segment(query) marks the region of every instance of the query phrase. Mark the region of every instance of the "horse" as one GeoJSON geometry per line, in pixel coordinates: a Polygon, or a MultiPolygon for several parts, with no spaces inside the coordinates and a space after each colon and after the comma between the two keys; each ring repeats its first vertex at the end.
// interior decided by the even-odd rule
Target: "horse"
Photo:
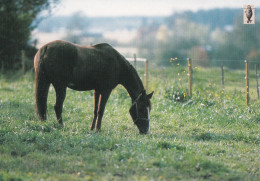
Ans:
{"type": "Polygon", "coordinates": [[[35,79],[35,89],[36,113],[42,121],[46,120],[47,100],[50,84],[52,84],[56,93],[56,98],[54,108],[58,122],[63,125],[62,113],[63,103],[65,99],[67,87],[77,91],[85,91],[94,90],[94,101],[93,118],[90,130],[100,131],[102,119],[107,101],[113,89],[120,84],[126,89],[132,100],[132,104],[129,111],[134,123],[138,128],[140,134],[145,134],[149,132],[150,128],[150,119],[149,115],[151,110],[151,99],[153,95],[153,92],[147,95],[142,82],[135,69],[120,53],[107,43],[103,43],[90,46],[84,46],[61,40],[57,40],[48,43],[41,47],[37,52],[34,59],[35,79]]]}

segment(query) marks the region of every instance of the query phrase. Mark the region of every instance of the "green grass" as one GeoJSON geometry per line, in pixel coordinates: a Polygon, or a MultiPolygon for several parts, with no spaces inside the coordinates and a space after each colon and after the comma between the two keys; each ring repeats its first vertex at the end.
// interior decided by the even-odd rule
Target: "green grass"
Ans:
{"type": "MultiPolygon", "coordinates": [[[[149,90],[156,90],[152,100],[151,123],[151,132],[147,135],[139,135],[128,112],[131,101],[126,91],[120,86],[114,90],[108,101],[102,124],[102,131],[98,133],[89,131],[92,116],[93,102],[92,92],[77,92],[68,89],[63,111],[63,116],[65,124],[64,129],[58,126],[53,108],[55,93],[53,88],[50,89],[48,101],[48,118],[47,122],[41,122],[36,118],[34,110],[34,84],[30,74],[23,80],[16,80],[0,77],[0,180],[114,180],[260,180],[260,116],[259,101],[254,98],[249,107],[245,106],[244,95],[242,91],[235,91],[235,86],[224,91],[207,78],[208,70],[198,69],[194,79],[194,93],[192,98],[185,97],[183,101],[173,101],[165,91],[181,90],[187,92],[185,82],[180,81],[177,74],[180,69],[167,68],[162,76],[159,69],[152,70],[149,75],[149,90]],[[196,82],[199,77],[202,81],[196,82]]],[[[241,76],[241,72],[232,72],[233,76],[241,76]]]]}

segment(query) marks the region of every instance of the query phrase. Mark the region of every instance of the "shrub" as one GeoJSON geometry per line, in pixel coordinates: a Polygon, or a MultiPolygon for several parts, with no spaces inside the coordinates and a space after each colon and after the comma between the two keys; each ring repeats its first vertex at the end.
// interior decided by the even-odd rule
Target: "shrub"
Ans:
{"type": "Polygon", "coordinates": [[[183,89],[185,88],[178,87],[174,87],[173,86],[165,88],[165,93],[164,97],[167,99],[177,102],[183,102],[187,100],[188,100],[188,95],[187,90],[183,89]]]}

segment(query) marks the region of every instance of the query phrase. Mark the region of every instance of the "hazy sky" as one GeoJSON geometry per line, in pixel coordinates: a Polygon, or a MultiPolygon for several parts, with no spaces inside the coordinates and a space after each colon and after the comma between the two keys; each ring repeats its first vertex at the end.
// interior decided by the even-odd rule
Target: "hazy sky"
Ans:
{"type": "Polygon", "coordinates": [[[260,0],[60,0],[60,2],[56,8],[53,14],[56,15],[68,15],[76,12],[81,11],[88,16],[133,16],[137,15],[150,16],[167,16],[175,12],[186,10],[190,10],[195,11],[199,9],[224,8],[242,8],[244,4],[253,4],[257,7],[260,7],[260,0]]]}

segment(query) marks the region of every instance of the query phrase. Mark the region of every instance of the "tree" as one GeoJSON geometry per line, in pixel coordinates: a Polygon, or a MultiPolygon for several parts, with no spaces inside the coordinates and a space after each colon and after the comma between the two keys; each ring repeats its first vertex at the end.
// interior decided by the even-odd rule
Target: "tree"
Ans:
{"type": "Polygon", "coordinates": [[[20,59],[20,54],[21,50],[27,48],[27,43],[30,37],[30,32],[36,27],[37,23],[35,20],[39,13],[45,10],[48,11],[52,6],[54,4],[58,2],[58,0],[0,0],[0,61],[0,65],[2,69],[12,69],[19,65],[20,59]]]}
{"type": "MultiPolygon", "coordinates": [[[[158,47],[155,49],[157,62],[160,65],[169,65],[170,58],[177,57],[180,59],[185,59],[188,57],[195,57],[199,58],[196,52],[190,50],[195,50],[195,46],[198,49],[203,49],[207,44],[209,37],[209,27],[204,25],[194,23],[186,19],[176,19],[172,25],[166,30],[160,28],[157,35],[164,38],[158,39],[158,47]]],[[[203,55],[203,58],[207,57],[207,62],[208,57],[203,55]]]]}
{"type": "Polygon", "coordinates": [[[225,60],[232,60],[227,62],[225,65],[230,67],[231,68],[240,68],[244,67],[243,64],[235,63],[233,62],[235,61],[247,59],[252,61],[259,61],[260,49],[260,28],[259,21],[256,22],[255,25],[244,25],[242,21],[241,22],[242,17],[237,17],[235,20],[233,30],[229,32],[222,32],[222,37],[224,37],[224,40],[222,40],[213,45],[213,52],[211,56],[212,59],[225,60]]]}

